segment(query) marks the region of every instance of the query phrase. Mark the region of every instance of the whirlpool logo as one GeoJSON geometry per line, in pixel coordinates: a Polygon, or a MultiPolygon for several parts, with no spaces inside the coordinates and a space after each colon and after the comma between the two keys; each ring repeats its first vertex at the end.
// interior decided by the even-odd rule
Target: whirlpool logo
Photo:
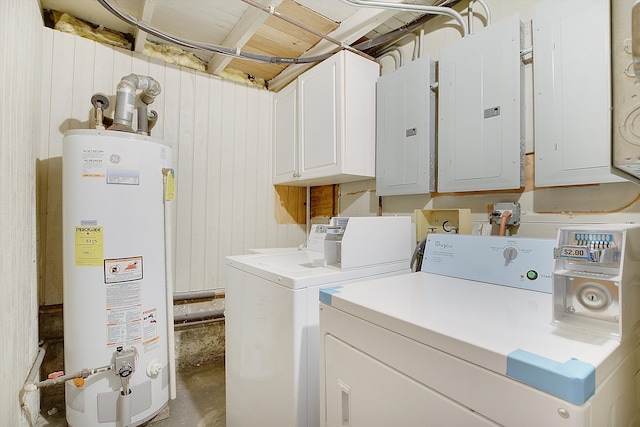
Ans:
{"type": "Polygon", "coordinates": [[[435,242],[435,247],[441,249],[452,249],[454,245],[452,244],[454,243],[445,243],[438,241],[435,242]]]}

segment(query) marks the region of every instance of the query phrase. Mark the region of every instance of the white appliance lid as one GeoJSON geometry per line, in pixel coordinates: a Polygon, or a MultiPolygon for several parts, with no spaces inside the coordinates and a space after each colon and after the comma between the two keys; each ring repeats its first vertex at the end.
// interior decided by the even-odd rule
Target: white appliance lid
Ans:
{"type": "Polygon", "coordinates": [[[396,271],[409,271],[409,262],[399,262],[387,263],[361,268],[342,270],[336,267],[324,265],[323,253],[304,250],[290,253],[270,254],[256,254],[233,256],[227,257],[225,261],[228,267],[235,268],[242,270],[283,286],[293,289],[300,289],[308,287],[358,279],[379,274],[386,274],[396,271]]]}
{"type": "Polygon", "coordinates": [[[576,398],[568,396],[577,391],[557,391],[555,384],[549,392],[579,404],[586,399],[597,381],[606,378],[616,365],[609,357],[621,344],[615,340],[602,338],[596,335],[558,329],[551,324],[552,298],[550,294],[427,273],[420,272],[389,278],[374,279],[320,290],[321,302],[369,322],[503,375],[507,375],[534,386],[537,378],[549,377],[571,387],[571,379],[566,380],[557,374],[556,370],[568,370],[569,376],[576,375],[584,382],[576,398]],[[572,366],[574,359],[580,362],[578,367],[572,366]]]}

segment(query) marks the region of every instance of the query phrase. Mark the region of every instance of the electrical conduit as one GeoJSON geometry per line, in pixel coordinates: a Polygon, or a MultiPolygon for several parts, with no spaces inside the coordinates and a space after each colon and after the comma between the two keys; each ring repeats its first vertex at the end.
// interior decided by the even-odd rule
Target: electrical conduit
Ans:
{"type": "Polygon", "coordinates": [[[469,34],[473,34],[473,15],[474,17],[473,9],[476,2],[480,4],[484,8],[486,17],[487,26],[491,25],[491,15],[488,4],[483,0],[470,0],[468,7],[468,20],[469,34]]]}
{"type": "Polygon", "coordinates": [[[228,48],[223,46],[192,41],[177,37],[159,30],[152,26],[138,20],[121,9],[117,8],[111,4],[110,0],[97,0],[101,5],[111,13],[123,21],[151,35],[179,46],[194,49],[199,49],[205,51],[268,64],[299,64],[321,62],[333,54],[327,54],[310,57],[294,58],[274,57],[246,52],[243,52],[240,47],[228,48]]]}
{"type": "Polygon", "coordinates": [[[343,3],[358,7],[365,7],[383,9],[387,9],[418,12],[430,14],[445,15],[449,16],[455,19],[462,28],[463,37],[465,37],[469,34],[467,25],[462,16],[456,11],[448,7],[418,5],[402,3],[394,3],[360,0],[339,0],[343,3]]]}

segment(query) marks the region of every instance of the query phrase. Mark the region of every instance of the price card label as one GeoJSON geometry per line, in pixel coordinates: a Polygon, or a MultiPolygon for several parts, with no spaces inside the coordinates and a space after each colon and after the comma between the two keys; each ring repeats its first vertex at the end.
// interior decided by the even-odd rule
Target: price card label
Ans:
{"type": "Polygon", "coordinates": [[[559,256],[562,258],[581,259],[589,259],[589,249],[584,246],[562,246],[560,252],[559,256]]]}
{"type": "Polygon", "coordinates": [[[75,226],[75,262],[77,266],[102,266],[103,262],[103,226],[75,226]]]}

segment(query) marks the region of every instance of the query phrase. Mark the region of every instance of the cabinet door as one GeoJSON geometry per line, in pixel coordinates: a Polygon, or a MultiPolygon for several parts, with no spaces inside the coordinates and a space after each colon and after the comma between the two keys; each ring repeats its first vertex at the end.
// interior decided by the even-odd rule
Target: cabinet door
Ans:
{"type": "Polygon", "coordinates": [[[316,177],[340,174],[340,163],[341,131],[343,124],[341,120],[343,105],[342,99],[343,87],[342,89],[344,56],[340,54],[336,54],[302,75],[298,79],[299,96],[300,132],[300,179],[304,180],[316,177]]]}
{"type": "Polygon", "coordinates": [[[274,112],[275,117],[274,124],[274,161],[273,184],[279,184],[286,183],[297,180],[298,169],[297,166],[298,149],[297,142],[297,83],[293,82],[278,93],[275,97],[274,112]]]}

